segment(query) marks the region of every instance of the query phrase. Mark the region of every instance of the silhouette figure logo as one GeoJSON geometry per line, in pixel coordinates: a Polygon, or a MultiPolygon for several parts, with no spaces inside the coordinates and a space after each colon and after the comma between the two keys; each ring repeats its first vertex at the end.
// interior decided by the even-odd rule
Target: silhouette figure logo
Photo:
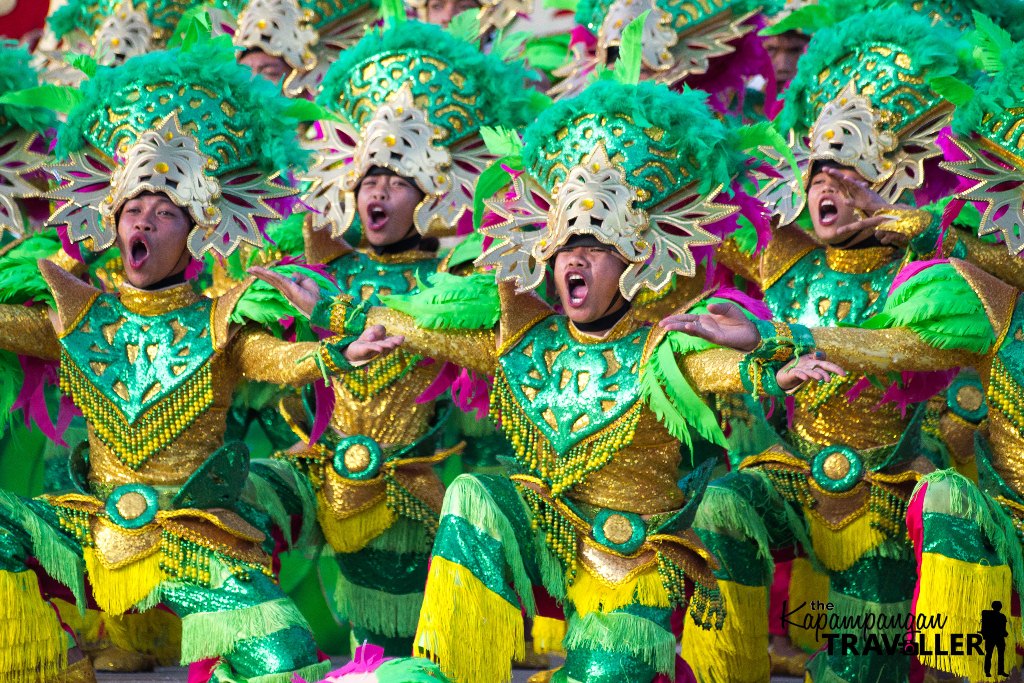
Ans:
{"type": "Polygon", "coordinates": [[[986,677],[991,677],[991,668],[993,653],[997,653],[998,676],[1007,676],[1004,665],[1004,655],[1008,633],[1007,628],[1007,617],[1001,613],[1002,605],[1000,601],[993,601],[989,610],[982,610],[981,617],[981,626],[980,633],[984,641],[985,651],[985,660],[984,669],[986,677]]]}

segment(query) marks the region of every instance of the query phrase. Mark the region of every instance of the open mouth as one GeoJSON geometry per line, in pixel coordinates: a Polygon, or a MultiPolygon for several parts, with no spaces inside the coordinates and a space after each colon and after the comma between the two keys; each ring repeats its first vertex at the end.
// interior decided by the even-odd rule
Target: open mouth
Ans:
{"type": "Polygon", "coordinates": [[[839,213],[838,208],[832,199],[824,198],[819,205],[819,222],[823,225],[832,225],[838,218],[839,213]]]}
{"type": "Polygon", "coordinates": [[[149,258],[150,252],[148,245],[142,236],[137,233],[130,236],[128,248],[128,265],[134,270],[139,270],[149,258]]]}
{"type": "Polygon", "coordinates": [[[582,306],[588,294],[588,286],[584,277],[578,273],[568,273],[566,276],[567,289],[569,301],[569,305],[575,308],[582,306]]]}
{"type": "Polygon", "coordinates": [[[368,207],[369,224],[365,227],[370,230],[380,230],[385,226],[388,220],[388,213],[385,207],[379,204],[371,203],[368,207]]]}

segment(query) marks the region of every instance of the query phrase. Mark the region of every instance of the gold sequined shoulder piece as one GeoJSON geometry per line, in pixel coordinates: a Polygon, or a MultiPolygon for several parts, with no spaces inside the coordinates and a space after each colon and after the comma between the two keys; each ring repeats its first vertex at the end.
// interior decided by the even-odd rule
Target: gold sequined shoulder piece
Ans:
{"type": "Polygon", "coordinates": [[[997,342],[993,350],[999,346],[1008,331],[1019,292],[1015,288],[971,263],[957,259],[950,259],[950,263],[967,282],[978,296],[985,308],[988,317],[996,334],[997,342]]]}
{"type": "Polygon", "coordinates": [[[791,225],[782,227],[774,232],[761,257],[761,287],[764,291],[784,275],[793,265],[807,254],[820,246],[814,239],[800,228],[791,225]]]}
{"type": "Polygon", "coordinates": [[[509,282],[499,282],[499,293],[501,309],[498,348],[500,354],[516,343],[522,335],[541,320],[555,313],[550,307],[531,292],[519,294],[515,293],[514,285],[509,282]]]}
{"type": "Polygon", "coordinates": [[[38,262],[39,268],[53,295],[60,327],[57,335],[62,336],[72,330],[78,323],[100,293],[99,290],[84,282],[54,263],[45,259],[38,262]]]}
{"type": "MultiPolygon", "coordinates": [[[[652,321],[653,328],[647,339],[642,355],[641,364],[645,363],[667,334],[670,331],[660,326],[657,321],[652,321]]],[[[689,300],[671,312],[671,315],[677,315],[686,313],[690,310],[698,303],[713,294],[714,290],[713,288],[704,291],[689,300]]]]}
{"type": "Polygon", "coordinates": [[[353,251],[352,247],[342,240],[333,238],[328,230],[316,230],[312,228],[311,214],[307,216],[303,224],[304,251],[307,263],[321,265],[329,263],[336,259],[353,251]]]}
{"type": "Polygon", "coordinates": [[[212,345],[219,350],[224,350],[231,338],[231,326],[230,317],[239,301],[246,291],[257,279],[253,276],[249,276],[224,294],[215,299],[211,315],[212,345]]]}

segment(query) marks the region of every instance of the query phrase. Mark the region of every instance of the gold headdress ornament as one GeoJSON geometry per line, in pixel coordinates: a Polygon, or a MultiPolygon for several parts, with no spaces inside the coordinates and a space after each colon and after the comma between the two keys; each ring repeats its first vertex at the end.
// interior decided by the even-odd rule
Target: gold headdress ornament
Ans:
{"type": "Polygon", "coordinates": [[[253,78],[249,70],[235,62],[233,49],[217,41],[200,42],[187,48],[139,56],[114,69],[102,69],[83,85],[82,102],[73,109],[58,134],[57,158],[68,160],[50,168],[61,184],[46,195],[59,203],[48,224],[66,225],[71,241],[89,240],[94,251],[110,247],[116,239],[116,216],[125,202],[146,191],[162,193],[189,213],[195,224],[187,245],[196,258],[210,250],[228,256],[242,243],[262,246],[261,222],[282,217],[267,202],[297,193],[281,181],[279,169],[304,162],[295,140],[295,108],[272,83],[253,78]]]}
{"type": "MultiPolygon", "coordinates": [[[[482,37],[492,32],[507,28],[518,16],[528,14],[534,10],[534,2],[530,0],[481,0],[479,4],[478,23],[478,37],[482,37]]],[[[412,9],[419,21],[424,22],[429,22],[428,0],[406,0],[407,6],[412,9]]]]}
{"type": "Polygon", "coordinates": [[[481,136],[482,126],[521,126],[536,106],[526,90],[529,75],[523,68],[480,53],[477,48],[437,27],[412,21],[369,34],[330,69],[318,102],[342,115],[342,119],[319,122],[320,134],[307,143],[316,156],[310,172],[301,179],[311,183],[303,200],[314,209],[313,227],[330,230],[335,237],[344,234],[356,219],[356,189],[369,168],[379,166],[411,179],[425,196],[414,211],[414,226],[420,234],[438,236],[471,230],[474,189],[478,177],[497,156],[488,150],[481,136]]]}
{"type": "Polygon", "coordinates": [[[690,76],[707,73],[711,60],[734,53],[732,42],[752,31],[755,26],[747,21],[757,12],[748,10],[742,0],[710,0],[699,5],[670,3],[656,0],[589,0],[578,5],[576,22],[592,32],[597,40],[593,52],[583,43],[573,44],[570,62],[556,70],[553,75],[562,80],[548,92],[552,96],[561,99],[579,95],[591,80],[595,69],[609,63],[611,50],[621,48],[625,27],[645,12],[649,12],[644,21],[641,45],[642,78],[671,86],[690,76]]]}
{"type": "Polygon", "coordinates": [[[238,16],[238,24],[233,37],[234,45],[244,49],[258,49],[269,55],[282,58],[291,70],[283,84],[285,95],[298,96],[305,90],[316,91],[306,81],[306,77],[317,67],[318,59],[313,49],[318,40],[318,34],[310,25],[314,13],[303,8],[297,0],[251,0],[238,16]]]}
{"type": "Polygon", "coordinates": [[[757,197],[770,207],[783,225],[794,221],[806,205],[806,187],[814,161],[829,160],[858,171],[886,201],[897,203],[905,192],[920,189],[925,183],[925,162],[942,154],[936,138],[951,119],[954,107],[929,86],[929,78],[947,76],[959,68],[955,53],[958,34],[945,27],[931,25],[927,17],[894,7],[853,16],[835,26],[816,32],[786,94],[786,106],[778,120],[789,131],[791,147],[801,167],[798,176],[775,150],[762,149],[765,155],[774,159],[778,176],[765,177],[757,197]]]}
{"type": "Polygon", "coordinates": [[[519,291],[535,288],[543,281],[547,263],[573,236],[590,235],[613,248],[628,264],[618,284],[624,297],[632,299],[644,289],[660,291],[677,276],[694,276],[701,250],[716,245],[738,207],[718,201],[725,188],[741,170],[745,155],[737,149],[735,134],[708,110],[703,92],[673,93],[663,86],[647,83],[628,85],[612,81],[598,81],[576,99],[557,103],[526,130],[522,157],[525,170],[512,174],[510,193],[484,201],[490,215],[480,230],[494,240],[476,264],[495,268],[498,279],[513,281],[519,291]]]}
{"type": "Polygon", "coordinates": [[[275,219],[281,217],[264,201],[294,194],[294,190],[276,185],[273,178],[258,179],[251,169],[230,174],[222,180],[209,172],[218,166],[217,161],[201,151],[195,137],[183,131],[177,115],[173,113],[154,129],[143,132],[135,143],[126,149],[120,163],[104,167],[100,156],[73,154],[71,163],[53,168],[64,183],[46,196],[66,203],[50,217],[50,225],[66,224],[71,241],[91,240],[93,251],[110,247],[116,239],[116,215],[125,202],[146,191],[162,193],[190,214],[196,224],[189,238],[189,249],[197,258],[211,250],[229,256],[242,242],[261,247],[262,239],[256,224],[256,218],[275,219]]]}

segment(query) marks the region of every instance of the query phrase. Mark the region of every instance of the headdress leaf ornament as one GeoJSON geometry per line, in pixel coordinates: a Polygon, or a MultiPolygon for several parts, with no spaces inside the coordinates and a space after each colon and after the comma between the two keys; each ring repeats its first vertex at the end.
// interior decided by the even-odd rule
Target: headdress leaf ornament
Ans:
{"type": "Polygon", "coordinates": [[[27,50],[11,41],[0,41],[0,93],[5,93],[0,99],[0,233],[7,230],[18,237],[22,236],[28,224],[24,210],[24,200],[38,198],[40,194],[39,182],[34,177],[47,159],[38,151],[46,145],[39,137],[57,122],[52,112],[41,106],[33,94],[37,87],[38,77],[30,63],[31,57],[27,50]]]}
{"type": "Polygon", "coordinates": [[[474,190],[478,178],[498,154],[487,149],[487,139],[495,140],[498,129],[510,130],[523,126],[545,101],[525,87],[531,74],[519,63],[508,64],[437,27],[410,21],[402,26],[375,30],[339,57],[327,75],[318,103],[340,115],[335,122],[321,121],[319,137],[310,144],[317,158],[305,180],[311,184],[304,200],[314,209],[313,228],[329,228],[335,236],[343,234],[355,218],[355,191],[366,172],[375,165],[412,179],[425,196],[414,212],[414,225],[421,234],[446,234],[471,230],[474,190]],[[483,132],[485,125],[495,129],[483,132]]]}
{"type": "Polygon", "coordinates": [[[92,240],[94,250],[109,247],[116,236],[115,216],[124,202],[144,191],[161,192],[188,212],[196,225],[187,244],[196,258],[211,250],[227,256],[242,243],[262,245],[261,224],[281,216],[272,206],[273,201],[296,193],[279,179],[280,172],[305,160],[292,132],[302,114],[270,83],[253,77],[247,68],[236,64],[230,43],[206,39],[184,44],[182,48],[135,57],[116,68],[101,67],[94,78],[82,84],[79,103],[72,108],[58,134],[57,156],[68,161],[53,166],[61,184],[46,196],[59,202],[48,223],[67,226],[71,240],[92,240]]]}
{"type": "MultiPolygon", "coordinates": [[[[496,170],[488,181],[488,192],[499,196],[483,200],[490,215],[480,230],[493,240],[476,264],[495,268],[498,279],[513,281],[520,291],[536,287],[543,281],[546,264],[573,235],[591,235],[614,248],[628,264],[619,284],[623,295],[631,299],[643,289],[661,290],[675,277],[694,275],[700,252],[720,242],[723,222],[738,210],[723,194],[750,159],[741,152],[736,130],[716,119],[706,108],[706,94],[693,91],[677,93],[647,82],[631,85],[602,80],[590,86],[580,97],[555,104],[524,132],[523,172],[503,171],[512,184],[507,194],[490,188],[502,177],[496,170]]],[[[748,131],[748,143],[763,137],[748,131]]],[[[478,187],[478,201],[488,195],[478,187]]]]}
{"type": "Polygon", "coordinates": [[[951,126],[954,135],[946,149],[946,160],[940,165],[958,176],[960,186],[954,196],[958,204],[970,201],[983,212],[977,231],[980,236],[998,235],[1012,255],[1024,254],[1024,137],[1019,132],[1024,125],[1021,103],[1024,97],[1024,43],[1008,43],[1004,36],[992,36],[991,26],[978,20],[979,29],[991,35],[980,41],[990,52],[984,62],[996,69],[988,77],[979,81],[971,98],[957,108],[951,126]]]}

